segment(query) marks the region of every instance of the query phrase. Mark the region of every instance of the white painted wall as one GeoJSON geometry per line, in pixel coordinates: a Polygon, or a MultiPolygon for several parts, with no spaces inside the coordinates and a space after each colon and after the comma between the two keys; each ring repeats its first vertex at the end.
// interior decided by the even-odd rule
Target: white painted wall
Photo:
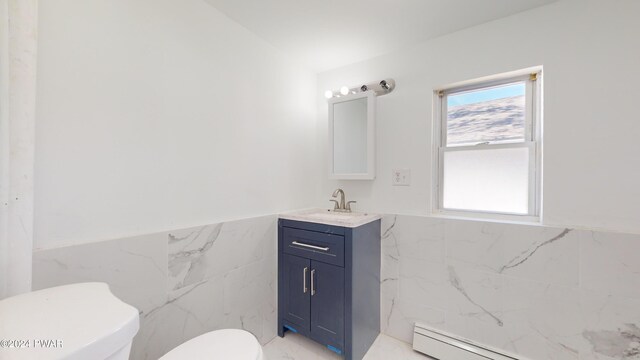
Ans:
{"type": "Polygon", "coordinates": [[[320,169],[316,156],[316,75],[289,62],[275,50],[201,0],[41,0],[36,141],[36,191],[35,248],[48,248],[191,226],[309,206],[316,199],[320,169]]]}
{"type": "Polygon", "coordinates": [[[326,165],[326,102],[322,96],[324,90],[359,84],[390,77],[398,82],[394,92],[377,100],[377,177],[375,181],[329,181],[325,175],[318,203],[325,207],[333,189],[343,187],[350,199],[358,200],[358,208],[385,213],[428,214],[431,200],[431,167],[432,91],[442,85],[539,65],[544,66],[544,187],[543,220],[545,224],[607,229],[617,231],[640,232],[640,118],[637,113],[640,94],[640,47],[635,45],[640,30],[640,2],[632,0],[566,0],[432,40],[412,48],[320,74],[316,94],[319,105],[319,142],[326,165]],[[411,187],[391,187],[392,168],[411,168],[412,182],[411,187]]]}

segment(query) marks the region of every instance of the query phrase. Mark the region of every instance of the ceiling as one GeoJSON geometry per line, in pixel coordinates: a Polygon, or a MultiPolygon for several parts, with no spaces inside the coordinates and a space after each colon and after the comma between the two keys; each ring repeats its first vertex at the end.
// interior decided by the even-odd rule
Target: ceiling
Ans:
{"type": "Polygon", "coordinates": [[[285,53],[305,63],[315,71],[322,71],[374,57],[436,37],[556,1],[552,0],[340,0],[205,0],[232,19],[285,53]]]}

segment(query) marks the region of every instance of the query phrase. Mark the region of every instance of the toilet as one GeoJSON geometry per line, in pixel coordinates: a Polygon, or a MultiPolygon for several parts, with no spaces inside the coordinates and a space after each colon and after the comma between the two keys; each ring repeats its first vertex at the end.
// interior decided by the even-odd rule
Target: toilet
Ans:
{"type": "MultiPolygon", "coordinates": [[[[0,348],[0,356],[3,360],[60,359],[75,360],[86,359],[109,360],[129,360],[132,341],[139,329],[139,314],[137,309],[123,302],[112,294],[106,283],[79,283],[45,289],[11,297],[0,301],[0,337],[4,342],[0,348]]],[[[163,356],[161,360],[194,359],[264,360],[261,346],[255,337],[247,331],[234,329],[223,329],[206,333],[181,344],[163,356]]]]}

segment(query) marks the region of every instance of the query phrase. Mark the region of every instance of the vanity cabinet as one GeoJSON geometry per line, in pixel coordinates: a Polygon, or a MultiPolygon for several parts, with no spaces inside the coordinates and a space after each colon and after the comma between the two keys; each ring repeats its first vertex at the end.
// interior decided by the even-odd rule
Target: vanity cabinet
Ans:
{"type": "Polygon", "coordinates": [[[312,260],[285,254],[284,259],[284,282],[283,297],[285,301],[284,308],[288,310],[284,315],[284,319],[296,324],[295,329],[309,329],[308,336],[328,345],[332,345],[337,349],[343,349],[344,329],[344,268],[312,260]]]}
{"type": "Polygon", "coordinates": [[[296,332],[326,346],[347,359],[361,359],[365,354],[379,333],[380,327],[380,219],[353,228],[284,219],[279,219],[278,236],[278,335],[283,337],[286,331],[296,332]]]}

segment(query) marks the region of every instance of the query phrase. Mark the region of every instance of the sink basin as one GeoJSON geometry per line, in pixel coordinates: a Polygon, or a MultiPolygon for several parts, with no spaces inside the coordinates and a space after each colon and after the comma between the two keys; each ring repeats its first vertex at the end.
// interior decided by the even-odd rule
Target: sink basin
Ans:
{"type": "Polygon", "coordinates": [[[381,219],[380,215],[376,214],[357,212],[337,212],[325,209],[313,209],[283,214],[279,216],[281,219],[285,219],[299,221],[303,221],[352,228],[360,226],[376,220],[381,219]]]}

